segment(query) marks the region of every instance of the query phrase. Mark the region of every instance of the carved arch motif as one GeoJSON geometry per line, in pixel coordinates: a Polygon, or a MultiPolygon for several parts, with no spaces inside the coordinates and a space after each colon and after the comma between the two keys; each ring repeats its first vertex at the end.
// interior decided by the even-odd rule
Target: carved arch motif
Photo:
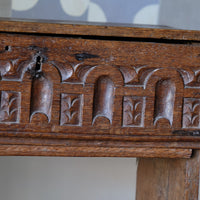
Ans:
{"type": "Polygon", "coordinates": [[[155,126],[158,120],[163,118],[168,120],[170,124],[170,126],[172,126],[173,120],[174,109],[175,97],[176,90],[175,83],[170,79],[162,79],[156,83],[155,103],[154,118],[154,124],[155,126]]]}
{"type": "Polygon", "coordinates": [[[111,125],[112,123],[113,110],[114,96],[114,90],[115,90],[113,81],[109,78],[111,77],[105,76],[104,75],[99,77],[95,84],[94,92],[93,109],[93,124],[98,117],[104,117],[108,119],[110,123],[111,125]]]}
{"type": "MultiPolygon", "coordinates": [[[[92,123],[94,124],[96,119],[100,116],[107,118],[112,125],[113,111],[113,105],[115,94],[115,86],[128,87],[138,87],[143,90],[147,90],[149,82],[154,74],[163,70],[174,70],[180,74],[184,84],[184,88],[200,88],[200,69],[197,67],[180,67],[176,68],[170,67],[150,67],[147,65],[134,66],[104,65],[88,65],[83,62],[75,63],[45,60],[46,63],[56,68],[60,75],[62,83],[81,84],[94,84],[96,88],[94,95],[94,100],[92,116],[92,123]],[[95,73],[99,76],[95,84],[92,82],[88,83],[88,80],[91,74],[95,73]],[[118,80],[113,80],[111,72],[117,74],[118,80]],[[98,89],[104,87],[104,90],[98,89]],[[105,72],[101,69],[105,68],[105,72]],[[105,83],[103,87],[103,82],[105,83]]],[[[41,71],[40,73],[33,74],[30,122],[35,113],[41,113],[47,116],[49,123],[51,120],[51,112],[53,93],[53,83],[49,76],[41,71]]],[[[173,124],[173,113],[175,98],[176,88],[172,80],[168,79],[163,79],[156,83],[156,92],[154,118],[154,125],[156,125],[160,118],[164,118],[168,120],[171,128],[173,124]],[[165,87],[165,82],[167,86],[165,87]]],[[[133,95],[123,95],[123,116],[122,123],[124,127],[145,127],[145,110],[147,102],[147,98],[143,95],[138,97],[133,95]]],[[[43,53],[36,53],[27,60],[21,60],[15,59],[8,61],[0,60],[0,74],[3,81],[10,81],[8,80],[22,82],[25,73],[30,72],[31,73],[35,71],[38,56],[43,56],[43,53]]],[[[80,126],[82,125],[81,118],[73,118],[75,115],[80,116],[83,108],[83,95],[64,92],[61,95],[61,101],[66,102],[65,100],[70,96],[71,100],[71,104],[69,103],[69,108],[65,109],[65,114],[70,110],[78,109],[70,114],[64,115],[62,111],[63,107],[61,105],[61,110],[60,125],[75,125],[80,126]],[[78,100],[73,101],[74,98],[78,100]]],[[[187,106],[191,107],[190,112],[198,113],[199,102],[199,98],[192,99],[194,98],[184,97],[183,118],[183,128],[195,128],[200,127],[198,119],[200,115],[195,115],[193,118],[188,115],[188,110],[187,106]],[[191,118],[190,122],[187,121],[191,118]]],[[[20,121],[17,118],[15,122],[20,121]]]]}

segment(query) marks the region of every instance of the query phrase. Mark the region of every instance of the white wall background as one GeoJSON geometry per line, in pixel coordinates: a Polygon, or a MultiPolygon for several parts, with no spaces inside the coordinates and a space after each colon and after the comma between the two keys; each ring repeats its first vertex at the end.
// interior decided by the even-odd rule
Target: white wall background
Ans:
{"type": "Polygon", "coordinates": [[[0,199],[3,200],[81,200],[134,200],[135,194],[136,166],[136,159],[132,158],[69,158],[55,157],[57,158],[49,157],[0,157],[0,199]]]}
{"type": "MultiPolygon", "coordinates": [[[[135,158],[60,158],[38,157],[0,157],[0,199],[5,200],[79,200],[135,200],[136,176],[137,166],[135,158]]],[[[152,0],[153,4],[143,7],[131,18],[132,23],[149,24],[157,24],[186,29],[200,29],[200,11],[199,13],[200,0],[195,0],[191,1],[187,0],[162,0],[160,4],[154,3],[159,1],[152,0]]],[[[24,14],[28,13],[27,7],[29,11],[39,0],[14,0],[11,6],[11,0],[0,0],[0,16],[10,16],[12,6],[15,15],[19,15],[19,12],[25,10],[24,14]]],[[[96,2],[101,1],[95,1],[84,0],[90,10],[85,19],[89,21],[109,21],[107,16],[96,2]],[[92,7],[97,10],[94,13],[92,7]]],[[[84,10],[79,10],[79,14],[73,11],[71,15],[79,15],[84,10]]],[[[66,13],[69,15],[70,11],[66,9],[66,13]]],[[[142,2],[134,0],[133,2],[142,2]]],[[[151,0],[142,0],[149,2],[151,0]]],[[[71,3],[76,2],[70,0],[71,3]]]]}

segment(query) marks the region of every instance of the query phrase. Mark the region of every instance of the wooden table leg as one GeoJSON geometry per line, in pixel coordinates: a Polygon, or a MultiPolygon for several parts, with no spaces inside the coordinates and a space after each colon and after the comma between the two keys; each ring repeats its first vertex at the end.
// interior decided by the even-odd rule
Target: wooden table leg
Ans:
{"type": "Polygon", "coordinates": [[[198,200],[199,179],[200,157],[200,150],[193,152],[192,158],[188,159],[156,159],[158,158],[152,159],[148,158],[148,159],[143,158],[139,159],[137,175],[137,183],[136,196],[136,200],[198,200]]]}

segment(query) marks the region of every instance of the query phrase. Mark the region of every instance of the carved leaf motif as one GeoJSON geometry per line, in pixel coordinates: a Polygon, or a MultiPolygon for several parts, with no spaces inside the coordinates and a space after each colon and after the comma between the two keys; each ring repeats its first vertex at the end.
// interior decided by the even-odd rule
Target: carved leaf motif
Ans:
{"type": "Polygon", "coordinates": [[[0,123],[4,123],[7,122],[11,123],[15,123],[19,122],[20,106],[20,93],[16,92],[11,92],[1,91],[1,98],[0,115],[0,123]]]}
{"type": "Polygon", "coordinates": [[[192,98],[184,98],[183,115],[183,128],[199,128],[200,126],[200,99],[192,98]]]}
{"type": "Polygon", "coordinates": [[[68,121],[71,121],[74,116],[75,115],[79,113],[77,111],[73,111],[73,106],[75,103],[76,102],[80,100],[77,98],[73,99],[72,100],[70,96],[65,96],[67,97],[63,98],[63,103],[66,103],[66,106],[63,106],[67,108],[62,112],[66,115],[67,118],[68,116],[68,121]]]}
{"type": "Polygon", "coordinates": [[[124,98],[123,109],[123,126],[128,127],[142,127],[144,126],[144,122],[145,104],[145,97],[126,96],[125,96],[124,98]]]}
{"type": "Polygon", "coordinates": [[[61,94],[61,117],[60,124],[63,125],[77,125],[77,126],[81,125],[81,119],[82,99],[82,95],[76,94],[61,94]]]}

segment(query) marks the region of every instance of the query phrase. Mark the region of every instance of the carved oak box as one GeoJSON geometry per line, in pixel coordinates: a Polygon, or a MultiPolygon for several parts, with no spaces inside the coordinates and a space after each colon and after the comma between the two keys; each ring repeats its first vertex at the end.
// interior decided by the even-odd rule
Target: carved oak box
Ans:
{"type": "Polygon", "coordinates": [[[1,75],[0,92],[0,155],[33,155],[84,156],[171,157],[190,157],[192,149],[200,147],[200,49],[199,43],[200,37],[199,31],[185,31],[160,28],[126,27],[49,23],[2,21],[0,23],[0,71],[1,75]]]}

